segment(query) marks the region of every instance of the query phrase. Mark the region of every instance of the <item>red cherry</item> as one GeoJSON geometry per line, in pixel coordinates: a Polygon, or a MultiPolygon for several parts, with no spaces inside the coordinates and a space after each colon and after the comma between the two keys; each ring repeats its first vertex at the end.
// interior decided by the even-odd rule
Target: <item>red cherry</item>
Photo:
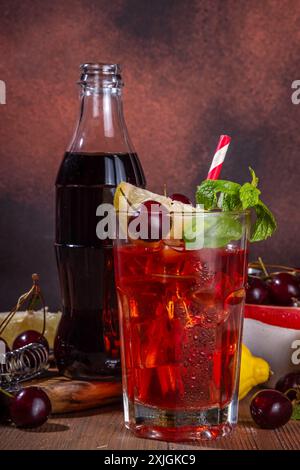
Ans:
{"type": "Polygon", "coordinates": [[[260,305],[266,303],[267,303],[269,295],[269,290],[267,285],[263,280],[258,277],[254,276],[248,276],[248,280],[246,292],[246,303],[249,304],[256,304],[260,305]]]}
{"type": "Polygon", "coordinates": [[[34,330],[28,330],[21,333],[21,334],[16,337],[13,343],[13,349],[18,349],[32,343],[38,343],[42,345],[49,351],[49,345],[47,339],[40,333],[34,330]]]}
{"type": "Polygon", "coordinates": [[[41,388],[35,387],[28,387],[17,392],[14,398],[11,399],[9,408],[10,416],[15,425],[19,427],[31,428],[40,426],[46,422],[51,412],[51,403],[46,393],[41,388]]]}
{"type": "Polygon", "coordinates": [[[185,204],[192,205],[192,203],[188,197],[182,194],[178,193],[175,193],[170,196],[170,198],[174,201],[178,201],[185,204]]]}
{"type": "Polygon", "coordinates": [[[300,372],[293,372],[287,374],[279,379],[276,384],[276,389],[281,392],[285,394],[291,401],[297,398],[297,396],[300,392],[300,372]]]}
{"type": "Polygon", "coordinates": [[[252,399],[250,406],[250,411],[253,419],[258,426],[265,429],[273,429],[285,425],[291,417],[293,411],[293,407],[291,401],[279,391],[270,389],[265,389],[256,393],[252,399]]]}
{"type": "Polygon", "coordinates": [[[268,282],[269,287],[271,292],[272,298],[275,304],[286,306],[294,306],[294,299],[300,298],[300,287],[298,282],[296,278],[293,274],[285,272],[281,272],[279,273],[275,273],[271,275],[271,278],[268,282]]]}
{"type": "Polygon", "coordinates": [[[152,200],[148,200],[141,205],[140,212],[141,215],[147,215],[148,226],[145,234],[141,229],[141,240],[146,241],[160,240],[168,235],[169,231],[169,224],[170,220],[168,216],[168,211],[163,205],[156,201],[152,200]]]}

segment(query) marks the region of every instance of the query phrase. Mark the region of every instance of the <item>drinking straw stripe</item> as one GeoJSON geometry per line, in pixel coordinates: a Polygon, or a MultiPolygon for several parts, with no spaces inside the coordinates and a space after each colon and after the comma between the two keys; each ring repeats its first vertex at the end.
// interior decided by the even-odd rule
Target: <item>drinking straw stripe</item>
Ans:
{"type": "Polygon", "coordinates": [[[214,155],[209,171],[207,177],[207,179],[215,180],[218,179],[221,171],[222,167],[231,139],[229,136],[225,135],[221,135],[214,155]]]}

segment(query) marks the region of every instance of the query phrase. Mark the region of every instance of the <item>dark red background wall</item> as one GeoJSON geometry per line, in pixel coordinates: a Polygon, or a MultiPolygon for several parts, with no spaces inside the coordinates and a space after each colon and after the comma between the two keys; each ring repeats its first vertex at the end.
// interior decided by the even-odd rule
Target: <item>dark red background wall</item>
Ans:
{"type": "Polygon", "coordinates": [[[253,166],[259,176],[264,199],[272,208],[278,219],[279,229],[273,239],[253,247],[252,258],[259,253],[268,261],[300,265],[300,251],[298,245],[300,226],[299,207],[300,107],[291,103],[291,82],[300,78],[300,2],[291,0],[203,0],[88,0],[59,1],[0,0],[0,78],[7,84],[7,105],[0,105],[0,226],[0,309],[8,309],[15,301],[17,296],[29,286],[31,272],[41,272],[47,303],[54,308],[60,304],[53,251],[53,190],[56,171],[71,135],[78,110],[76,83],[79,63],[90,61],[120,62],[123,66],[125,84],[124,95],[127,124],[146,173],[150,190],[161,191],[165,182],[170,191],[180,191],[192,196],[198,183],[205,177],[219,134],[228,133],[234,138],[221,176],[243,182],[248,176],[247,165],[253,166]]]}

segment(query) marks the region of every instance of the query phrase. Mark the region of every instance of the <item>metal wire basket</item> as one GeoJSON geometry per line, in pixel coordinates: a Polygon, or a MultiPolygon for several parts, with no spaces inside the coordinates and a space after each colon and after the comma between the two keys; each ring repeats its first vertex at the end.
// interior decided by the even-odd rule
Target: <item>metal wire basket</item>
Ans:
{"type": "Polygon", "coordinates": [[[31,343],[21,348],[10,351],[2,355],[0,367],[0,386],[3,388],[9,388],[15,386],[20,382],[36,377],[46,370],[48,366],[49,353],[47,348],[41,344],[35,343],[31,343]]]}

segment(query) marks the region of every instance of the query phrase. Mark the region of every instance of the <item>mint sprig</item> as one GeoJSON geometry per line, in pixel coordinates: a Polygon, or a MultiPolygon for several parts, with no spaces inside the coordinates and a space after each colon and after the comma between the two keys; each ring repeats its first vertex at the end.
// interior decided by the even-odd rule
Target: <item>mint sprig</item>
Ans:
{"type": "MultiPolygon", "coordinates": [[[[261,192],[257,187],[259,181],[253,169],[249,167],[251,177],[251,181],[241,185],[237,183],[225,180],[205,180],[197,187],[196,198],[196,203],[203,205],[205,210],[209,210],[220,209],[224,212],[231,211],[236,211],[248,209],[253,209],[256,215],[256,219],[252,231],[250,241],[255,242],[267,239],[277,229],[277,223],[272,213],[265,204],[261,201],[260,196],[261,192]]],[[[226,237],[226,220],[223,226],[224,231],[223,238],[227,240],[233,228],[228,226],[228,237],[226,237]]]]}
{"type": "Polygon", "coordinates": [[[236,183],[224,180],[204,180],[201,185],[197,187],[196,198],[196,204],[203,204],[205,210],[212,210],[218,208],[218,195],[226,195],[233,199],[239,193],[240,185],[236,183]]]}

